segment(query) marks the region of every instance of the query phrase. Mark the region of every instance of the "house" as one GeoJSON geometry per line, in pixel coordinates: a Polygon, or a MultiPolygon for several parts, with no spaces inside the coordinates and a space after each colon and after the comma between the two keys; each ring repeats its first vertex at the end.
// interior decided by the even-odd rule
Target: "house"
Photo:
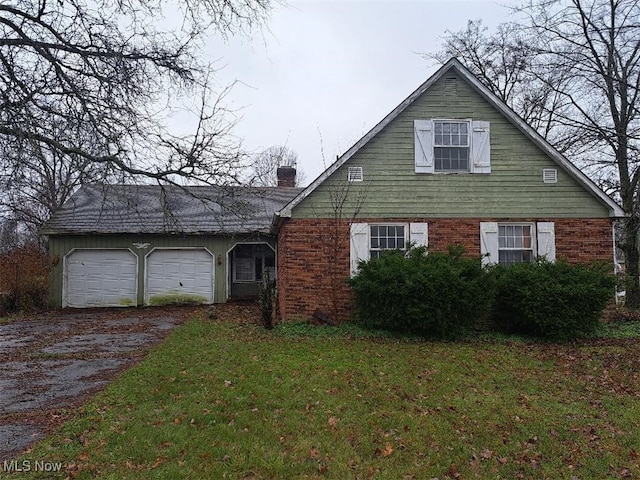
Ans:
{"type": "Polygon", "coordinates": [[[83,185],[41,229],[41,234],[48,236],[49,253],[57,260],[52,272],[50,302],[54,307],[82,307],[150,305],[182,301],[203,303],[224,302],[231,298],[256,298],[259,283],[267,270],[275,274],[276,238],[270,231],[273,214],[302,190],[294,187],[295,181],[290,168],[282,168],[280,187],[262,188],[198,186],[185,187],[150,185],[83,185]]]}
{"type": "Polygon", "coordinates": [[[350,315],[351,292],[345,280],[357,270],[359,261],[378,256],[386,249],[405,248],[408,242],[427,246],[430,251],[445,251],[449,245],[463,245],[469,255],[481,256],[486,264],[529,261],[537,256],[578,262],[614,260],[613,220],[624,215],[620,207],[485,87],[455,59],[450,60],[305,189],[292,188],[295,171],[279,168],[280,188],[263,189],[236,187],[83,186],[41,230],[49,237],[49,250],[59,260],[52,274],[52,303],[57,306],[148,305],[184,298],[205,303],[223,302],[231,298],[254,297],[263,272],[277,273],[279,313],[283,320],[308,318],[319,311],[341,321],[350,315]]]}
{"type": "Polygon", "coordinates": [[[624,216],[621,208],[484,86],[455,58],[441,68],[354,145],[321,175],[276,214],[272,230],[278,235],[277,250],[279,312],[284,320],[308,317],[319,310],[341,319],[348,318],[351,294],[345,280],[357,270],[358,262],[378,255],[386,249],[404,248],[407,242],[428,246],[429,251],[445,251],[450,244],[463,245],[469,255],[482,255],[485,263],[515,263],[545,255],[549,260],[564,258],[571,262],[614,261],[613,218],[624,216]]]}

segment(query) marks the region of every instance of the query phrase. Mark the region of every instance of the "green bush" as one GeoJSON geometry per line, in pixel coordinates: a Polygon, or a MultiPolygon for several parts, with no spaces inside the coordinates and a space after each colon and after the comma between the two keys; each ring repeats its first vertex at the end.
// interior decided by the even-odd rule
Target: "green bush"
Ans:
{"type": "Polygon", "coordinates": [[[572,264],[562,261],[551,263],[543,259],[530,263],[515,264],[508,267],[496,266],[490,270],[496,287],[492,311],[492,318],[497,329],[504,332],[526,334],[555,339],[567,339],[592,334],[596,329],[604,309],[613,296],[615,280],[614,276],[601,265],[572,264]]]}
{"type": "Polygon", "coordinates": [[[432,335],[440,337],[453,337],[485,315],[488,311],[492,297],[480,259],[463,257],[464,250],[460,247],[450,247],[449,253],[427,253],[425,247],[413,247],[406,252],[390,250],[379,258],[360,263],[358,274],[348,281],[355,294],[355,308],[357,319],[366,327],[432,335]]]}

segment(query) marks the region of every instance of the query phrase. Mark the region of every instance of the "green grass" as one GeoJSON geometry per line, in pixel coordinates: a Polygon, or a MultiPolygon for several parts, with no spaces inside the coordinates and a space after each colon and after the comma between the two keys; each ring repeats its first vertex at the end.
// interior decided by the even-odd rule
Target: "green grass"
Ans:
{"type": "MultiPolygon", "coordinates": [[[[338,328],[286,325],[269,332],[253,325],[193,320],[176,329],[166,342],[78,411],[59,432],[43,441],[21,459],[64,463],[60,477],[118,479],[229,478],[233,479],[346,478],[404,479],[455,478],[597,479],[640,475],[640,348],[635,341],[594,339],[571,344],[537,344],[524,340],[432,342],[373,334],[352,326],[338,328]]],[[[17,473],[18,478],[52,478],[51,474],[17,473]]]]}

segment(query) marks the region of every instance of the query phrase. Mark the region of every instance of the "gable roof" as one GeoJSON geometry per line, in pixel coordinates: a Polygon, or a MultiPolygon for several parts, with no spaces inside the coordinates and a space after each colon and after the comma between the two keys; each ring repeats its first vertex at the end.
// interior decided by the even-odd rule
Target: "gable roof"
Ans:
{"type": "Polygon", "coordinates": [[[446,74],[453,70],[469,83],[471,87],[513,124],[559,166],[609,209],[610,217],[623,217],[624,213],[621,207],[605,193],[586,175],[568,160],[520,117],[485,86],[456,58],[452,58],[420,86],[408,97],[342,155],[318,177],[278,212],[275,216],[283,218],[290,217],[294,208],[328,178],[334,173],[397,117],[419,97],[446,74]]]}
{"type": "Polygon", "coordinates": [[[280,187],[236,187],[190,186],[186,187],[151,185],[114,185],[88,184],[81,187],[39,231],[44,235],[67,234],[141,234],[145,233],[200,234],[269,233],[274,213],[298,194],[303,189],[280,187]]]}

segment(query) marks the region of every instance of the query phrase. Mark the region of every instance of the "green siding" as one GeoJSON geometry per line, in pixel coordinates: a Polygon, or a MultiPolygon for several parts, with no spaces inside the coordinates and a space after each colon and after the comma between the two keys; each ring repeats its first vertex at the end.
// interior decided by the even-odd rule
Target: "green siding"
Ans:
{"type": "Polygon", "coordinates": [[[461,78],[457,78],[457,95],[445,95],[444,77],[408,107],[352,157],[335,173],[293,209],[293,218],[333,217],[334,209],[331,205],[331,194],[345,185],[348,166],[363,166],[365,182],[349,184],[349,198],[343,210],[343,217],[353,216],[355,201],[363,192],[367,195],[357,216],[365,218],[404,217],[507,217],[516,218],[567,217],[600,218],[609,216],[609,211],[593,194],[571,177],[461,78]],[[413,120],[431,118],[455,118],[491,121],[491,174],[415,174],[414,169],[414,143],[413,120]],[[542,179],[542,168],[557,168],[559,181],[555,184],[543,184],[542,179]]]}
{"type": "Polygon", "coordinates": [[[49,254],[58,260],[51,273],[50,290],[50,302],[53,307],[60,307],[62,303],[63,275],[63,259],[72,249],[128,248],[138,256],[138,305],[144,305],[144,296],[145,278],[144,266],[145,256],[154,248],[173,247],[205,247],[215,256],[214,287],[214,302],[219,303],[227,301],[227,253],[236,243],[249,242],[267,242],[275,247],[275,239],[265,236],[252,235],[224,236],[196,236],[129,234],[125,235],[54,235],[49,237],[49,254]],[[148,242],[149,248],[138,248],[133,244],[143,244],[148,242]],[[220,255],[221,263],[217,260],[220,255]]]}

